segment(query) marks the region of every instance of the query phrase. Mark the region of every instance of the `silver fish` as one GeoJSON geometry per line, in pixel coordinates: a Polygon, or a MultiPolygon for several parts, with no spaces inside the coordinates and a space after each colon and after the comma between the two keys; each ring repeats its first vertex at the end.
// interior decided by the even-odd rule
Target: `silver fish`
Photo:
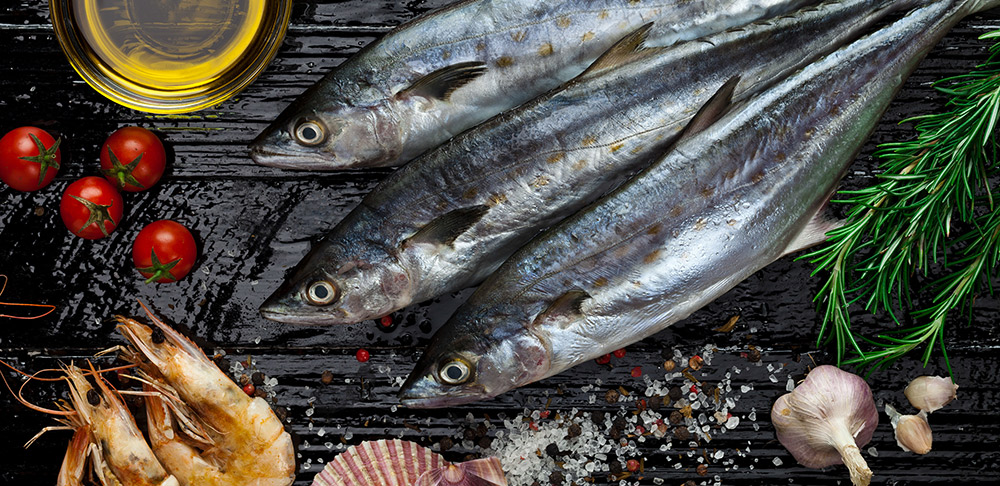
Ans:
{"type": "Polygon", "coordinates": [[[732,76],[744,76],[734,89],[738,97],[802,66],[811,57],[844,41],[883,15],[882,6],[896,7],[906,2],[887,0],[851,0],[810,7],[794,15],[758,23],[667,48],[638,48],[646,28],[626,37],[575,81],[491,120],[436,149],[386,178],[302,260],[296,271],[260,308],[265,318],[284,322],[318,324],[351,323],[382,316],[411,304],[477,284],[534,235],[585,206],[661,155],[698,108],[732,76]]]}
{"type": "Polygon", "coordinates": [[[907,76],[955,22],[969,12],[998,4],[1000,0],[954,2],[942,0],[917,10],[902,19],[823,58],[725,114],[698,133],[688,134],[661,160],[601,200],[538,237],[514,255],[473,294],[436,335],[400,391],[401,402],[412,407],[450,406],[488,398],[552,375],[646,337],[686,317],[780,256],[823,239],[833,225],[817,215],[907,76]]]}
{"type": "Polygon", "coordinates": [[[651,21],[657,24],[650,35],[651,45],[663,46],[717,32],[792,10],[815,0],[466,0],[404,24],[340,64],[287,108],[251,145],[251,157],[259,164],[281,168],[321,170],[400,165],[457,134],[572,79],[624,35],[651,21]]]}

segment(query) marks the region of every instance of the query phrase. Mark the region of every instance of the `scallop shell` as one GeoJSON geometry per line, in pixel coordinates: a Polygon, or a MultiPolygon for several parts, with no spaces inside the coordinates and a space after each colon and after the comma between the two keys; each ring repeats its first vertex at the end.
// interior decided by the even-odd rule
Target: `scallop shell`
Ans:
{"type": "Polygon", "coordinates": [[[413,442],[397,440],[380,440],[364,442],[349,448],[327,464],[321,472],[315,476],[312,486],[412,486],[423,473],[449,465],[443,457],[413,442]]]}
{"type": "Polygon", "coordinates": [[[414,486],[506,486],[507,482],[499,460],[495,456],[483,459],[475,460],[453,465],[449,465],[428,471],[419,478],[414,486]]]}

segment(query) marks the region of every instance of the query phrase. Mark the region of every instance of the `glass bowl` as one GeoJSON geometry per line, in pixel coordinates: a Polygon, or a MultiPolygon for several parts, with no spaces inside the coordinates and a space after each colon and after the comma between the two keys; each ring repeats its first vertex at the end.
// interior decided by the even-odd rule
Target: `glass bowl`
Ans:
{"type": "Polygon", "coordinates": [[[51,19],[59,42],[71,65],[88,84],[112,101],[137,110],[154,113],[178,113],[194,111],[216,104],[234,95],[254,80],[274,57],[284,37],[289,20],[292,0],[176,0],[165,2],[146,0],[50,0],[51,19]]]}

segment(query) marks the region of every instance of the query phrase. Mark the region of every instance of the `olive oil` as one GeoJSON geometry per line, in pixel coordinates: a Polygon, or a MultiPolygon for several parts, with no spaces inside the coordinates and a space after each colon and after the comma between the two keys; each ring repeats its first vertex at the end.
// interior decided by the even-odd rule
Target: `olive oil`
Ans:
{"type": "Polygon", "coordinates": [[[178,112],[201,108],[233,94],[251,81],[273,57],[287,26],[290,0],[51,0],[53,20],[62,45],[75,69],[94,87],[119,103],[152,112],[178,112]]]}

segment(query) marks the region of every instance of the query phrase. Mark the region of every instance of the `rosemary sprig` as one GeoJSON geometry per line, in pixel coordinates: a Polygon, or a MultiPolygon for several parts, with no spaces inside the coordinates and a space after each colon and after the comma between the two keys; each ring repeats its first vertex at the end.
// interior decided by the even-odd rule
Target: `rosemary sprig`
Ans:
{"type": "MultiPolygon", "coordinates": [[[[816,264],[815,274],[825,270],[830,272],[816,299],[823,311],[823,322],[816,345],[835,339],[838,363],[881,366],[924,344],[923,359],[925,366],[936,346],[940,348],[950,371],[943,338],[949,312],[967,309],[973,296],[1000,261],[1000,209],[994,203],[989,177],[997,172],[995,132],[1000,111],[1000,41],[992,46],[989,59],[970,73],[938,81],[934,87],[949,96],[946,113],[918,116],[905,121],[915,122],[916,139],[881,145],[876,155],[883,169],[879,184],[861,190],[840,192],[847,197],[834,202],[850,204],[846,225],[830,233],[823,247],[803,257],[816,264]],[[934,265],[944,269],[947,274],[926,286],[931,303],[910,313],[919,325],[878,335],[875,339],[857,337],[852,329],[848,306],[859,301],[868,312],[886,311],[898,325],[897,312],[913,307],[911,281],[915,272],[927,276],[934,265]],[[971,228],[952,239],[954,225],[971,228]],[[859,340],[874,346],[875,351],[863,352],[859,340]],[[845,353],[856,354],[845,362],[845,353]]],[[[980,39],[1000,38],[999,30],[982,35],[980,39]]]]}

